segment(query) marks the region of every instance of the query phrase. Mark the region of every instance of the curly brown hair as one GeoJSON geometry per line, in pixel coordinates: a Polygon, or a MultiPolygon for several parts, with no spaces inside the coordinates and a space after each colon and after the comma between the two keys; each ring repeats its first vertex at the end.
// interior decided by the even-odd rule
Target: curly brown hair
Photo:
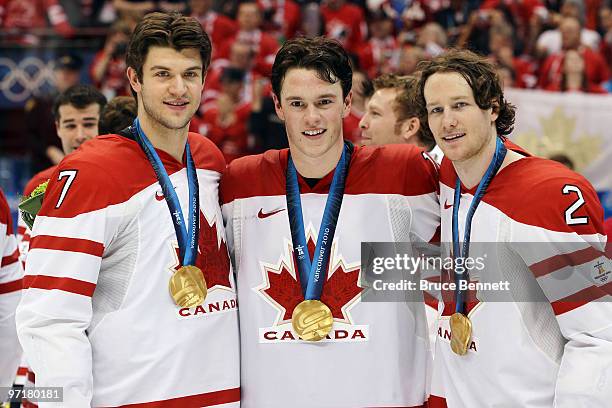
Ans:
{"type": "MultiPolygon", "coordinates": [[[[505,136],[511,133],[514,127],[516,106],[505,100],[501,83],[494,65],[486,59],[471,51],[458,49],[452,49],[431,60],[419,62],[417,69],[422,73],[418,85],[418,105],[422,116],[427,118],[426,104],[424,96],[424,87],[428,78],[436,73],[456,72],[464,78],[472,90],[476,104],[483,110],[493,108],[494,112],[498,113],[498,117],[495,123],[498,135],[505,136]]],[[[426,120],[424,124],[428,127],[426,120]]]]}

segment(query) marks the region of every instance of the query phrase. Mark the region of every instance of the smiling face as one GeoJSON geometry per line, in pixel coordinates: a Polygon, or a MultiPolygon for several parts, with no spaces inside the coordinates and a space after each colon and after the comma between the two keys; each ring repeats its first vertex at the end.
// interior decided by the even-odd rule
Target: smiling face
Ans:
{"type": "Polygon", "coordinates": [[[314,70],[298,68],[293,68],[288,70],[284,77],[280,94],[280,99],[274,94],[275,108],[279,118],[285,122],[288,139],[292,157],[297,161],[301,159],[318,159],[325,161],[336,156],[343,146],[342,119],[350,112],[351,104],[351,93],[344,101],[340,82],[330,83],[319,78],[314,70]]]}
{"type": "Polygon", "coordinates": [[[384,88],[376,91],[372,96],[366,105],[366,111],[359,123],[362,133],[361,143],[365,145],[381,145],[402,142],[401,137],[397,134],[396,130],[397,117],[394,111],[393,106],[397,94],[397,90],[393,88],[384,88]]]}
{"type": "Polygon", "coordinates": [[[132,67],[128,68],[128,75],[132,87],[137,93],[139,112],[138,116],[143,121],[148,121],[154,126],[172,130],[177,130],[186,128],[200,104],[203,85],[203,65],[199,50],[192,48],[187,48],[180,51],[167,47],[154,46],[149,49],[143,67],[142,82],[137,77],[136,72],[132,67]]]}
{"type": "Polygon", "coordinates": [[[451,161],[459,163],[485,155],[487,149],[496,138],[495,121],[498,115],[494,112],[492,108],[484,110],[477,105],[471,88],[463,76],[455,72],[439,72],[430,76],[425,83],[424,92],[429,127],[433,134],[436,142],[451,161]]]}
{"type": "Polygon", "coordinates": [[[84,142],[98,135],[98,128],[100,113],[100,105],[97,103],[92,103],[81,110],[70,104],[62,105],[58,107],[59,118],[56,122],[56,127],[57,133],[61,141],[63,150],[66,155],[71,153],[79,147],[84,142]]]}

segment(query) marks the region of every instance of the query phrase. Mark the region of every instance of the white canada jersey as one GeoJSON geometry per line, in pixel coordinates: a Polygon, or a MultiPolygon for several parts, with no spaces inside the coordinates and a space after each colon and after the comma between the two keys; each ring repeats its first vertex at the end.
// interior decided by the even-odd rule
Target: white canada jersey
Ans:
{"type": "MultiPolygon", "coordinates": [[[[470,272],[470,281],[484,283],[508,283],[505,288],[499,284],[497,291],[469,291],[466,311],[472,323],[472,334],[467,354],[462,356],[454,354],[450,346],[449,316],[455,312],[454,292],[446,294],[438,325],[431,394],[429,407],[472,408],[488,407],[509,408],[546,408],[609,407],[612,402],[612,270],[609,257],[605,255],[606,241],[602,226],[603,211],[593,188],[584,178],[556,162],[534,157],[524,157],[502,169],[493,179],[475,213],[471,226],[470,258],[484,257],[485,269],[470,272]]],[[[450,161],[445,158],[441,167],[440,199],[442,215],[442,242],[452,242],[452,211],[456,174],[450,161]]],[[[459,212],[459,238],[463,240],[467,213],[476,189],[462,189],[459,212]]],[[[520,149],[508,143],[511,148],[520,149]]]]}
{"type": "MultiPolygon", "coordinates": [[[[18,333],[38,387],[62,386],[65,392],[62,407],[116,406],[239,406],[239,348],[236,295],[218,200],[218,181],[225,166],[223,156],[211,141],[197,134],[189,134],[188,139],[197,170],[200,203],[198,252],[196,264],[203,272],[208,284],[208,295],[203,305],[190,309],[177,307],[169,292],[169,279],[180,266],[177,241],[169,210],[152,167],[137,143],[125,135],[106,135],[95,138],[64,159],[53,173],[32,232],[24,282],[25,292],[17,313],[18,333]]],[[[180,201],[183,212],[187,218],[188,186],[185,165],[164,152],[157,150],[180,201]]]]}
{"type": "MultiPolygon", "coordinates": [[[[273,150],[260,155],[235,160],[230,164],[221,184],[223,211],[229,245],[237,273],[238,295],[240,305],[242,406],[246,408],[392,407],[420,407],[425,403],[427,370],[430,362],[423,301],[371,303],[360,301],[364,290],[360,267],[361,242],[428,241],[438,239],[439,216],[437,200],[437,170],[435,164],[415,147],[407,145],[381,147],[355,147],[351,160],[336,231],[332,242],[330,260],[321,300],[330,307],[334,318],[333,328],[327,338],[317,342],[304,342],[292,331],[291,316],[295,306],[303,300],[299,277],[294,263],[292,241],[286,205],[286,170],[289,150],[273,150]]],[[[333,174],[333,170],[312,188],[299,176],[305,233],[311,255],[314,250],[333,174]]]]}
{"type": "MultiPolygon", "coordinates": [[[[8,387],[12,385],[21,355],[21,348],[18,341],[15,325],[15,311],[21,295],[23,271],[19,258],[19,253],[16,238],[14,234],[11,212],[2,190],[0,190],[0,387],[8,387]]],[[[0,389],[0,403],[6,398],[6,393],[0,389]]]]}

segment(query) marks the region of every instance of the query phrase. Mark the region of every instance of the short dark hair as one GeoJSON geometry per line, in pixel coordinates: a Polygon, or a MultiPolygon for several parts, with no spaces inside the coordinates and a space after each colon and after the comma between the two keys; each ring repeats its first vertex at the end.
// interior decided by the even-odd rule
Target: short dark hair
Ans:
{"type": "Polygon", "coordinates": [[[110,100],[101,115],[99,125],[99,134],[115,134],[131,125],[137,116],[137,104],[135,99],[130,96],[118,96],[110,100]]]}
{"type": "Polygon", "coordinates": [[[424,87],[428,78],[436,73],[443,73],[456,72],[464,78],[472,90],[475,101],[479,108],[484,110],[492,108],[499,114],[495,124],[498,135],[505,136],[511,133],[514,127],[516,107],[504,99],[502,85],[494,65],[485,58],[467,50],[452,49],[431,60],[419,62],[417,69],[422,72],[418,87],[418,102],[423,116],[427,118],[426,103],[424,97],[424,87]]]}
{"type": "Polygon", "coordinates": [[[394,132],[398,133],[403,123],[407,120],[414,117],[419,118],[419,129],[416,135],[420,145],[424,146],[427,150],[431,150],[436,144],[432,134],[428,127],[422,124],[427,119],[421,115],[421,110],[417,102],[418,81],[419,82],[418,76],[412,75],[401,76],[394,74],[384,74],[373,80],[374,89],[377,91],[381,89],[392,89],[396,90],[397,94],[393,102],[392,108],[397,119],[394,132]]]}
{"type": "Polygon", "coordinates": [[[154,12],[146,15],[136,26],[129,42],[126,60],[127,66],[133,68],[136,72],[138,79],[142,82],[143,66],[150,47],[154,46],[169,47],[179,51],[189,48],[194,48],[199,50],[203,65],[203,73],[207,70],[210,64],[212,48],[210,40],[200,24],[195,18],[184,16],[177,12],[168,13],[154,12]]]}
{"type": "Polygon", "coordinates": [[[107,102],[106,98],[102,93],[92,86],[88,85],[77,84],[69,88],[65,91],[57,96],[54,102],[52,110],[53,115],[56,122],[60,121],[59,107],[66,105],[71,105],[78,109],[83,109],[90,105],[95,103],[98,104],[101,113],[107,102]]]}
{"type": "Polygon", "coordinates": [[[349,93],[352,86],[352,70],[349,56],[342,46],[338,41],[321,37],[309,38],[301,37],[286,41],[277,54],[272,68],[271,81],[274,94],[280,99],[282,85],[285,75],[290,69],[299,68],[316,71],[319,78],[332,84],[340,82],[344,99],[349,93]]]}

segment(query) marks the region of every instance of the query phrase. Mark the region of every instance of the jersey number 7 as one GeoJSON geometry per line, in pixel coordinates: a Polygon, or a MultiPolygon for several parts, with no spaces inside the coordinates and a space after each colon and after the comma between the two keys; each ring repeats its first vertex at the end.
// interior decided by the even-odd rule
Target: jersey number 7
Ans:
{"type": "Polygon", "coordinates": [[[61,206],[77,174],[77,170],[64,170],[59,173],[58,180],[59,182],[63,178],[67,178],[62,189],[59,199],[55,207],[56,209],[61,206]]]}

